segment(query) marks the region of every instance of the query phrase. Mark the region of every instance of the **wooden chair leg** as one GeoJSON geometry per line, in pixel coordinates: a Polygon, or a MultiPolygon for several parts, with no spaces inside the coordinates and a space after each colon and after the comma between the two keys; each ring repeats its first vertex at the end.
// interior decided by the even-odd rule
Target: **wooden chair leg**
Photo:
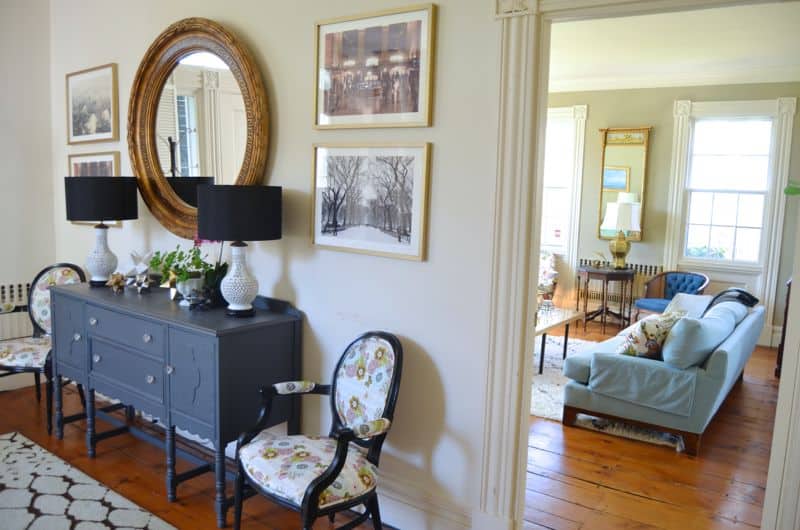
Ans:
{"type": "Polygon", "coordinates": [[[568,426],[573,426],[577,418],[578,410],[570,406],[564,405],[562,413],[562,424],[568,426]]]}
{"type": "Polygon", "coordinates": [[[688,455],[694,456],[698,456],[699,454],[701,443],[701,434],[689,433],[684,432],[682,435],[685,447],[685,450],[688,455]]]}
{"type": "Polygon", "coordinates": [[[374,494],[367,502],[367,510],[369,511],[373,526],[375,530],[382,530],[382,525],[377,494],[374,494]]]}
{"type": "Polygon", "coordinates": [[[333,512],[328,514],[328,518],[330,523],[333,524],[335,519],[335,512],[333,512]]]}
{"type": "Polygon", "coordinates": [[[234,517],[233,526],[234,530],[240,530],[243,505],[243,494],[244,484],[243,469],[239,463],[234,484],[234,517]]]}
{"type": "Polygon", "coordinates": [[[39,372],[34,372],[35,386],[35,391],[37,403],[41,402],[41,376],[39,372]]]}
{"type": "Polygon", "coordinates": [[[46,377],[46,398],[45,396],[46,403],[47,425],[47,431],[48,435],[52,435],[53,411],[53,383],[50,377],[46,377]]]}

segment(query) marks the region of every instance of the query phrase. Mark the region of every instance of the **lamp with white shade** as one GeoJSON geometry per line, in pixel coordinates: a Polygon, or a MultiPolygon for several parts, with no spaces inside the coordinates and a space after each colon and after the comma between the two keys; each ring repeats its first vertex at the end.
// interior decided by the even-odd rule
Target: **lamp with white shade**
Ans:
{"type": "Polygon", "coordinates": [[[613,265],[615,269],[626,269],[625,259],[630,250],[631,242],[627,239],[628,233],[641,231],[640,218],[641,220],[641,204],[637,202],[621,202],[618,197],[618,202],[607,204],[605,217],[601,226],[601,230],[613,231],[617,233],[617,237],[609,242],[609,249],[613,258],[613,265]]]}

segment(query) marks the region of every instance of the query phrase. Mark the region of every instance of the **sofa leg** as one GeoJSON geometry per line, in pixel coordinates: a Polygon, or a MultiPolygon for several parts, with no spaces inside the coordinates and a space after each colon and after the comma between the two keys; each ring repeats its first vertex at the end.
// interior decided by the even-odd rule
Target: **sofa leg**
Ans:
{"type": "Polygon", "coordinates": [[[738,384],[740,384],[744,382],[744,370],[742,370],[737,381],[738,384]]]}
{"type": "Polygon", "coordinates": [[[578,409],[565,405],[564,404],[562,414],[562,425],[572,426],[575,422],[577,418],[578,409]]]}
{"type": "Polygon", "coordinates": [[[698,456],[699,454],[701,443],[701,434],[689,433],[686,432],[682,433],[681,432],[685,447],[685,450],[688,455],[694,456],[698,456]]]}

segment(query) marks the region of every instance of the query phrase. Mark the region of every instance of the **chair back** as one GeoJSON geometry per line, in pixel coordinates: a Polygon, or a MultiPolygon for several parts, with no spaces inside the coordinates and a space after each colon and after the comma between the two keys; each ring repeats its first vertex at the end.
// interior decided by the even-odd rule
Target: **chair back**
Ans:
{"type": "Polygon", "coordinates": [[[77,265],[66,263],[59,263],[47,267],[38,273],[31,285],[28,300],[28,310],[33,326],[34,336],[45,334],[49,335],[52,331],[50,305],[50,295],[49,288],[54,285],[65,285],[85,282],[85,274],[77,265]]]}
{"type": "Polygon", "coordinates": [[[664,290],[664,299],[672,299],[677,293],[696,294],[701,294],[709,282],[709,278],[705,275],[700,273],[685,272],[674,271],[665,273],[664,290]]]}
{"type": "MultiPolygon", "coordinates": [[[[337,364],[333,377],[331,396],[331,404],[333,415],[331,434],[343,427],[352,428],[357,425],[382,418],[392,420],[400,384],[402,368],[402,347],[399,340],[392,334],[380,331],[370,331],[356,338],[346,349],[337,364]]],[[[354,443],[368,449],[367,458],[377,466],[381,448],[387,433],[366,440],[356,439],[354,443]]]]}

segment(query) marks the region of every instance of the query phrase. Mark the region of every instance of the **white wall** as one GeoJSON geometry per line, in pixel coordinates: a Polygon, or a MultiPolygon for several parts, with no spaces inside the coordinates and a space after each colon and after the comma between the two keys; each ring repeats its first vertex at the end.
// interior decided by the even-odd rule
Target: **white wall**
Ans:
{"type": "MultiPolygon", "coordinates": [[[[49,9],[47,0],[5,0],[0,6],[0,83],[0,245],[0,283],[13,282],[30,282],[38,271],[52,261],[55,255],[53,250],[52,165],[50,155],[51,139],[49,133],[51,122],[48,25],[49,9]]],[[[59,172],[67,170],[65,158],[59,172]]]]}
{"type": "MultiPolygon", "coordinates": [[[[482,419],[487,345],[491,213],[494,193],[499,29],[485,2],[440,1],[433,127],[416,129],[313,131],[314,21],[406,4],[389,0],[309,0],[285,2],[195,0],[118,2],[51,2],[52,170],[57,258],[82,262],[93,243],[91,229],[64,222],[62,173],[68,153],[114,149],[122,151],[122,174],[131,174],[125,139],[129,91],[139,60],[153,39],[170,23],[188,16],[205,16],[223,24],[247,42],[260,67],[269,92],[271,148],[266,183],[284,186],[284,237],[282,241],[252,244],[249,256],[251,268],[260,281],[260,293],[289,300],[305,313],[303,364],[305,378],[327,381],[343,348],[356,334],[371,329],[386,329],[399,335],[405,348],[405,364],[396,420],[380,465],[388,487],[382,497],[386,521],[404,528],[445,528],[465,526],[479,496],[483,430],[482,419]],[[316,249],[310,244],[311,160],[313,142],[377,142],[432,142],[428,261],[419,263],[316,249]],[[121,142],[85,147],[67,147],[64,128],[64,75],[68,72],[111,62],[119,63],[121,142]],[[421,514],[420,508],[441,514],[437,516],[421,514]]],[[[168,249],[178,241],[154,220],[141,202],[139,219],[109,232],[110,244],[122,259],[131,250],[168,249]]],[[[327,429],[329,418],[327,405],[312,398],[304,402],[304,425],[311,430],[327,429]]]]}

